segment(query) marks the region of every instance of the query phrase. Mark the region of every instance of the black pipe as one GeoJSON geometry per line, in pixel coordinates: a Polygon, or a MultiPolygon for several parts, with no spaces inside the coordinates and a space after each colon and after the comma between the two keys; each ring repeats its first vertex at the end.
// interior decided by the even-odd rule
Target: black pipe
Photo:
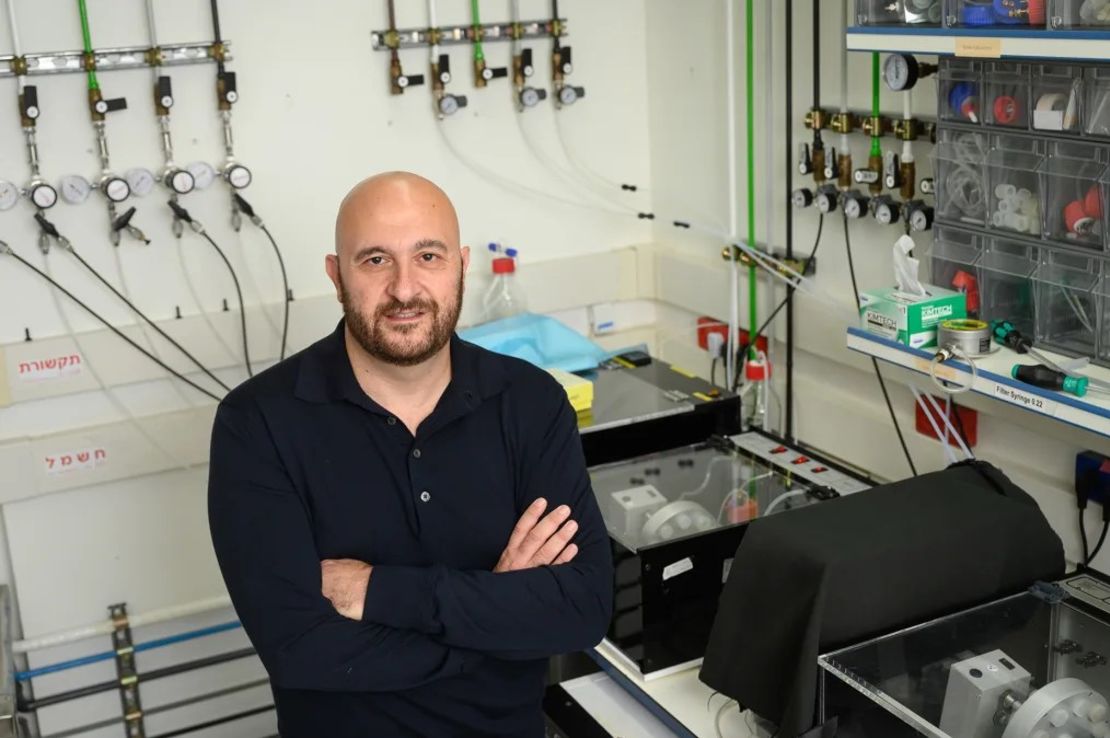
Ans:
{"type": "MultiPolygon", "coordinates": [[[[794,254],[793,232],[792,181],[794,171],[793,154],[793,114],[792,110],[793,82],[793,0],[785,0],[785,120],[787,120],[785,150],[786,183],[786,200],[785,247],[787,260],[792,259],[794,254]]],[[[793,418],[794,398],[794,292],[791,288],[787,294],[786,317],[786,365],[785,436],[787,440],[794,440],[793,418]]]]}
{"type": "Polygon", "coordinates": [[[812,61],[813,67],[813,76],[812,80],[813,90],[813,108],[820,108],[821,93],[820,86],[820,33],[821,29],[820,10],[819,0],[812,0],[812,21],[813,31],[812,35],[813,53],[812,61]]]}
{"type": "MultiPolygon", "coordinates": [[[[210,4],[214,38],[214,42],[222,45],[222,35],[219,16],[218,0],[210,0],[210,4]]],[[[217,70],[220,75],[224,74],[225,69],[223,59],[217,59],[217,70]]]]}
{"type": "MultiPolygon", "coordinates": [[[[204,668],[221,664],[255,655],[256,651],[252,647],[182,663],[138,675],[138,679],[140,683],[177,675],[204,668]]],[[[20,701],[17,708],[22,712],[31,712],[42,708],[117,689],[119,685],[118,680],[111,680],[28,701],[20,701]]]]}
{"type": "Polygon", "coordinates": [[[244,711],[183,728],[152,736],[150,738],[173,738],[231,722],[267,712],[275,709],[275,706],[272,704],[244,711]]]}

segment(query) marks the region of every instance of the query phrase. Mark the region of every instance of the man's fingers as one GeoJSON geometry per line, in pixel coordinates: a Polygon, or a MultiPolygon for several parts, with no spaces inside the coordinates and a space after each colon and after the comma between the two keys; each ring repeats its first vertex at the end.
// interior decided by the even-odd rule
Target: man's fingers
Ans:
{"type": "Polygon", "coordinates": [[[520,546],[529,532],[530,532],[539,520],[547,506],[547,501],[543,498],[538,498],[528,507],[512,531],[508,544],[506,546],[506,551],[511,552],[520,546]]]}
{"type": "Polygon", "coordinates": [[[569,563],[578,553],[578,548],[576,544],[569,544],[552,563],[554,565],[569,563]]]}
{"type": "Polygon", "coordinates": [[[515,558],[521,561],[530,561],[555,533],[558,528],[566,521],[570,514],[570,506],[562,505],[544,516],[527,534],[517,550],[515,558]]]}
{"type": "Polygon", "coordinates": [[[542,546],[529,562],[531,566],[543,566],[553,563],[560,554],[566,547],[578,530],[578,524],[574,521],[568,521],[553,535],[542,546]]]}

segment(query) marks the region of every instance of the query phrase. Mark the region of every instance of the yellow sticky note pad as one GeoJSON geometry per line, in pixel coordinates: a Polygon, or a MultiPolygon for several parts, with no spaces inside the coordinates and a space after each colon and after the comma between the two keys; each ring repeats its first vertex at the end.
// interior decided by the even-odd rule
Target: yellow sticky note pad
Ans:
{"type": "Polygon", "coordinates": [[[574,374],[558,369],[546,369],[563,387],[567,393],[572,408],[579,414],[592,408],[594,393],[593,382],[574,374]]]}

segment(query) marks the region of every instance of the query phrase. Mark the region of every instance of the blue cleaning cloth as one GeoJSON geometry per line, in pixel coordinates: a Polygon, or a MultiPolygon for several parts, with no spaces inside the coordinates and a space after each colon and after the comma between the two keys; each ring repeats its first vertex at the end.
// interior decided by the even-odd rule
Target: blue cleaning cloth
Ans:
{"type": "Polygon", "coordinates": [[[571,372],[579,372],[595,368],[608,357],[608,352],[566,325],[550,317],[528,313],[521,314],[482,324],[459,332],[460,338],[492,351],[522,359],[542,368],[556,368],[571,372]]]}

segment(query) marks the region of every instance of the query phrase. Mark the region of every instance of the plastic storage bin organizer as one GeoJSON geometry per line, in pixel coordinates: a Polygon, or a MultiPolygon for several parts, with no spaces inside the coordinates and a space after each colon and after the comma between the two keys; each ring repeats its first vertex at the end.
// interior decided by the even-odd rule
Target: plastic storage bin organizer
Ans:
{"type": "Polygon", "coordinates": [[[977,318],[980,304],[980,277],[976,265],[982,255],[985,236],[945,226],[935,226],[933,244],[929,252],[930,272],[930,283],[935,286],[964,293],[966,297],[968,314],[977,318]]]}
{"type": "Polygon", "coordinates": [[[947,59],[942,61],[942,65],[938,74],[938,84],[940,95],[938,110],[941,120],[965,123],[981,124],[982,120],[980,101],[982,85],[982,66],[979,62],[956,59],[947,59]]]}
{"type": "Polygon", "coordinates": [[[985,95],[982,106],[984,120],[988,125],[1025,129],[1029,127],[1030,67],[1026,64],[1002,63],[994,62],[986,65],[983,74],[985,95]]]}
{"type": "Polygon", "coordinates": [[[1078,131],[1082,98],[1083,80],[1081,67],[1065,65],[1035,65],[1032,69],[1031,100],[1031,124],[1034,129],[1049,131],[1078,131]]]}
{"type": "Polygon", "coordinates": [[[1048,152],[1040,165],[1041,185],[1041,211],[1043,222],[1043,237],[1066,244],[1102,250],[1104,229],[1103,192],[1105,167],[1103,147],[1065,142],[1048,142],[1048,152]]]}
{"type": "Polygon", "coordinates": [[[1035,341],[1047,347],[1053,347],[1066,353],[1095,357],[1099,314],[1098,294],[1093,291],[1099,282],[1099,259],[1043,248],[1042,261],[1034,277],[1036,324],[1035,341]]]}
{"type": "Polygon", "coordinates": [[[995,134],[990,137],[990,148],[986,160],[988,176],[987,181],[988,206],[987,223],[994,229],[1011,231],[1036,237],[1041,234],[1039,171],[1043,157],[1038,151],[1038,143],[1032,139],[1001,134],[995,134]]]}
{"type": "Polygon", "coordinates": [[[1110,25],[1110,0],[1049,0],[1049,26],[1056,29],[1110,25]]]}
{"type": "MultiPolygon", "coordinates": [[[[1085,73],[1084,90],[1084,102],[1082,109],[1083,129],[1085,133],[1095,136],[1110,137],[1110,68],[1088,68],[1085,73]]],[[[1110,0],[1107,0],[1107,7],[1110,11],[1110,0]]]]}
{"type": "Polygon", "coordinates": [[[1035,304],[1032,285],[1030,278],[1037,268],[1038,249],[1027,244],[1000,238],[989,238],[984,252],[979,261],[979,290],[980,318],[986,320],[1007,319],[1026,335],[1035,335],[1035,304]]]}
{"type": "Polygon", "coordinates": [[[1110,365],[1110,258],[1101,260],[1101,271],[1102,277],[1098,285],[1094,290],[1098,305],[1100,333],[1098,344],[1098,362],[1105,365],[1110,365]]]}
{"type": "Polygon", "coordinates": [[[959,130],[940,130],[938,134],[938,141],[934,151],[934,170],[937,183],[936,212],[940,219],[983,226],[987,223],[988,199],[986,195],[986,174],[987,135],[979,133],[959,130]]]}
{"type": "Polygon", "coordinates": [[[945,0],[945,15],[946,25],[950,27],[1020,26],[1045,28],[1046,22],[1046,0],[945,0]]]}
{"type": "Polygon", "coordinates": [[[861,25],[923,24],[940,25],[943,15],[942,0],[857,0],[856,8],[857,22],[861,25]]]}

